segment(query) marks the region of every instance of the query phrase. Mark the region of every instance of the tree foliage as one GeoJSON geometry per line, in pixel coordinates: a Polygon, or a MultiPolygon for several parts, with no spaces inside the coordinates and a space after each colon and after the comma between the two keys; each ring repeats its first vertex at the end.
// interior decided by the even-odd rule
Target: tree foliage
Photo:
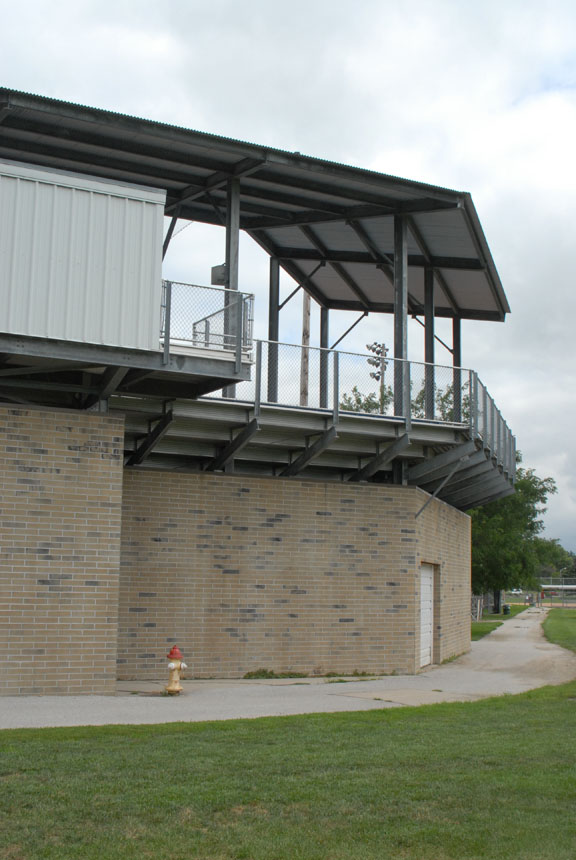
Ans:
{"type": "Polygon", "coordinates": [[[538,556],[538,577],[568,576],[572,577],[576,575],[576,559],[575,554],[563,548],[557,539],[548,539],[540,537],[535,539],[536,544],[535,548],[538,556]]]}
{"type": "Polygon", "coordinates": [[[371,414],[384,414],[387,408],[393,400],[393,392],[389,385],[381,388],[379,392],[370,392],[365,395],[360,392],[359,388],[355,384],[350,393],[343,393],[340,402],[340,409],[344,411],[368,413],[371,414]]]}
{"type": "MultiPolygon", "coordinates": [[[[378,390],[364,393],[355,384],[350,393],[343,393],[340,402],[340,410],[373,414],[385,414],[394,401],[394,393],[392,387],[386,383],[386,371],[390,362],[387,358],[389,351],[384,343],[375,342],[366,346],[371,355],[366,359],[367,364],[374,369],[367,375],[378,383],[378,390]]],[[[455,415],[453,385],[448,385],[444,388],[434,384],[433,388],[434,406],[434,418],[448,422],[454,421],[455,415]]],[[[426,418],[427,389],[423,381],[418,392],[414,394],[415,382],[411,382],[411,415],[415,418],[426,418]]],[[[459,421],[468,422],[470,415],[470,401],[469,384],[467,380],[462,387],[462,391],[459,421]]]]}
{"type": "Polygon", "coordinates": [[[472,523],[472,590],[476,594],[522,586],[534,587],[542,566],[542,561],[548,552],[548,559],[554,554],[553,541],[547,541],[539,536],[543,528],[542,518],[548,497],[557,491],[553,478],[540,478],[533,470],[520,467],[517,471],[517,477],[514,494],[471,511],[472,523]]]}

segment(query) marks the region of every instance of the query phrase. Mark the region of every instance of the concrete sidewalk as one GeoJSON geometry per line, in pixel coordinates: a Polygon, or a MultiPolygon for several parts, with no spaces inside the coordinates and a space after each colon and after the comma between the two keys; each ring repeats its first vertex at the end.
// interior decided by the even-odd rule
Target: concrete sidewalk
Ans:
{"type": "Polygon", "coordinates": [[[518,693],[549,684],[559,684],[576,678],[576,655],[546,641],[540,628],[547,610],[529,609],[505,623],[488,636],[472,644],[471,652],[449,664],[430,668],[415,676],[388,676],[367,680],[350,679],[343,681],[321,678],[274,680],[233,680],[183,681],[184,691],[179,697],[162,696],[165,680],[154,682],[119,682],[117,696],[25,697],[0,697],[0,728],[122,724],[147,724],[184,721],[218,720],[311,713],[367,710],[455,701],[470,701],[507,693],[518,693]]]}

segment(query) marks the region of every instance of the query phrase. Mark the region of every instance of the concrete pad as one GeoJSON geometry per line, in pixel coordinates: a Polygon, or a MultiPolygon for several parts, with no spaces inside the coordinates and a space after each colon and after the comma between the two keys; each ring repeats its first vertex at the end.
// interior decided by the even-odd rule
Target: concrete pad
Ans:
{"type": "Polygon", "coordinates": [[[470,701],[495,695],[519,693],[549,684],[560,684],[576,678],[576,654],[546,642],[540,626],[547,614],[547,610],[529,609],[472,645],[469,653],[447,664],[430,668],[415,676],[388,676],[365,680],[351,677],[343,682],[323,678],[257,680],[184,680],[184,692],[178,697],[162,696],[165,680],[119,682],[117,694],[112,696],[16,697],[0,697],[0,728],[187,722],[301,714],[370,710],[456,701],[470,701]]]}
{"type": "Polygon", "coordinates": [[[382,702],[386,705],[393,704],[404,706],[418,706],[426,704],[435,704],[443,702],[473,701],[482,697],[460,693],[448,693],[438,690],[414,690],[401,688],[394,689],[375,690],[368,692],[347,693],[351,698],[366,699],[382,702]]]}

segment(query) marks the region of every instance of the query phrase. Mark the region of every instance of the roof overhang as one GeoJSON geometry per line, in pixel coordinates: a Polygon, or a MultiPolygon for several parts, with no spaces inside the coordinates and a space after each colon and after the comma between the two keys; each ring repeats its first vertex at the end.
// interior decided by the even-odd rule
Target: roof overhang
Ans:
{"type": "Polygon", "coordinates": [[[502,321],[509,307],[474,206],[469,194],[244,142],[7,89],[0,89],[0,157],[130,183],[163,189],[167,191],[166,215],[207,223],[224,224],[228,179],[240,178],[241,227],[270,254],[279,258],[284,269],[326,308],[393,313],[394,216],[403,215],[408,222],[409,311],[414,314],[424,313],[424,272],[427,267],[435,272],[435,316],[502,321]]]}

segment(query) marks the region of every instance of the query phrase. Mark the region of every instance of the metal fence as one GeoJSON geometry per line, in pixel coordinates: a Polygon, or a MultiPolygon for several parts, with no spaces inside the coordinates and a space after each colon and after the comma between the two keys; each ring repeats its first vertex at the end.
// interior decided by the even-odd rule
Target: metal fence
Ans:
{"type": "Polygon", "coordinates": [[[161,327],[161,339],[166,355],[172,350],[180,348],[198,348],[210,350],[233,352],[244,360],[251,360],[253,328],[253,295],[215,287],[209,287],[163,280],[161,327]]]}
{"type": "Polygon", "coordinates": [[[387,357],[375,365],[371,355],[335,351],[276,342],[256,341],[256,359],[251,380],[236,384],[236,399],[256,403],[326,410],[332,412],[335,418],[341,413],[357,413],[403,419],[408,426],[413,422],[424,421],[469,428],[472,437],[483,440],[484,446],[511,477],[515,475],[515,442],[511,432],[485,387],[474,372],[468,369],[406,361],[387,357]]]}

